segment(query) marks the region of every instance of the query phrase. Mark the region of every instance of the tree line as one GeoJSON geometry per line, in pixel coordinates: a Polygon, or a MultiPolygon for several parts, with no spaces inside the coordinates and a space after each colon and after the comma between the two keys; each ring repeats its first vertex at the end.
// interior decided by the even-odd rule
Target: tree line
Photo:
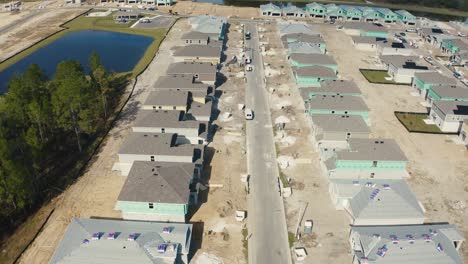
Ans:
{"type": "Polygon", "coordinates": [[[8,92],[4,95],[0,104],[0,216],[1,234],[18,224],[18,220],[29,214],[30,209],[35,207],[50,194],[51,188],[59,189],[64,187],[67,180],[63,178],[67,171],[74,167],[98,135],[104,131],[108,123],[108,117],[115,107],[119,97],[117,93],[122,84],[118,77],[114,74],[107,72],[96,52],[90,56],[88,64],[89,72],[78,62],[72,60],[59,63],[53,76],[49,79],[37,64],[33,64],[23,73],[12,78],[8,85],[8,92]]]}
{"type": "Polygon", "coordinates": [[[425,6],[429,7],[448,8],[455,9],[459,9],[464,11],[468,11],[468,1],[462,0],[389,0],[387,1],[379,1],[381,2],[385,2],[395,4],[408,4],[425,6]]]}

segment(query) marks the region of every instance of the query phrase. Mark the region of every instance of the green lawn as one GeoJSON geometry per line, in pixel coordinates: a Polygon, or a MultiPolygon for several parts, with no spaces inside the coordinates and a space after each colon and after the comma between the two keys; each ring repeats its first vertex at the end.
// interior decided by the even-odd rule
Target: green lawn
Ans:
{"type": "MultiPolygon", "coordinates": [[[[132,34],[141,35],[153,38],[154,40],[148,47],[144,55],[136,65],[131,73],[131,77],[134,77],[141,73],[151,61],[157,51],[162,40],[167,32],[167,29],[163,28],[153,29],[134,29],[129,27],[136,21],[126,24],[119,24],[115,23],[112,16],[102,17],[86,17],[84,14],[63,25],[63,29],[57,33],[53,34],[47,38],[30,47],[13,57],[5,61],[0,64],[0,72],[42,47],[61,37],[65,34],[69,32],[83,30],[100,30],[132,34]]],[[[93,12],[98,10],[88,11],[93,12]]]]}
{"type": "Polygon", "coordinates": [[[442,131],[435,125],[431,124],[429,125],[424,122],[423,119],[427,119],[429,118],[427,113],[411,113],[395,112],[395,115],[400,121],[407,129],[410,132],[419,132],[438,133],[442,133],[442,131]]]}
{"type": "Polygon", "coordinates": [[[387,72],[388,71],[382,70],[367,70],[361,69],[360,71],[367,80],[371,83],[379,83],[390,84],[394,84],[396,83],[392,80],[390,80],[384,79],[390,77],[387,72]]]}

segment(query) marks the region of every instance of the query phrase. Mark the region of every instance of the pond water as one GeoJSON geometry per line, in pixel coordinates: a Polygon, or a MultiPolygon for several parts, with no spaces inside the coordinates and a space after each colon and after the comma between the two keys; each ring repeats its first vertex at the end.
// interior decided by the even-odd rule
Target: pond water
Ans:
{"type": "Polygon", "coordinates": [[[88,60],[92,52],[95,51],[100,55],[102,62],[108,71],[121,72],[126,72],[131,71],[141,58],[154,39],[149,37],[137,35],[95,30],[85,30],[68,33],[17,62],[0,73],[0,93],[5,93],[7,90],[7,84],[14,74],[20,74],[26,70],[29,65],[34,63],[39,65],[50,78],[54,74],[57,64],[65,60],[76,60],[85,66],[85,70],[88,71],[88,60]]]}

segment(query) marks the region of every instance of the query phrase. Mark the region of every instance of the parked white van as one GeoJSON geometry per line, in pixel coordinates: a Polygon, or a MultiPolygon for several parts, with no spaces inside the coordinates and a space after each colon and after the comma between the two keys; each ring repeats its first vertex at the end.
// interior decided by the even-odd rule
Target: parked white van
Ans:
{"type": "Polygon", "coordinates": [[[245,114],[245,119],[248,120],[253,120],[254,116],[254,114],[252,110],[248,108],[246,108],[244,112],[245,114]]]}

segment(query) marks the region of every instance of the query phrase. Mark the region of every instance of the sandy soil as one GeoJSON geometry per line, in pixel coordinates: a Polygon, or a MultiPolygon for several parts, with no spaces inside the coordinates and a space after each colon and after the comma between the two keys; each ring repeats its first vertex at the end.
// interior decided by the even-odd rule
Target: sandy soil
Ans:
{"type": "MultiPolygon", "coordinates": [[[[205,169],[206,176],[209,180],[209,184],[213,186],[220,184],[224,187],[210,187],[207,199],[190,219],[191,222],[204,222],[203,242],[193,258],[192,263],[207,264],[221,263],[215,261],[207,262],[206,255],[215,256],[225,263],[242,264],[247,262],[242,249],[242,230],[244,223],[235,221],[235,210],[246,210],[246,196],[245,185],[241,181],[241,174],[246,173],[246,162],[244,152],[245,139],[243,111],[237,109],[237,105],[244,102],[244,82],[242,78],[235,77],[240,68],[232,67],[222,67],[221,74],[229,79],[218,88],[216,93],[221,94],[218,104],[219,113],[218,118],[214,123],[218,128],[213,140],[208,147],[208,151],[214,154],[209,167],[205,169]]],[[[227,59],[240,53],[235,44],[241,39],[242,35],[234,29],[238,26],[232,23],[229,35],[228,48],[225,52],[227,59]]]]}
{"type": "MultiPolygon", "coordinates": [[[[14,27],[0,34],[0,62],[20,51],[26,48],[48,36],[60,30],[59,25],[71,19],[84,12],[87,9],[57,9],[53,10],[43,10],[35,11],[34,15],[25,21],[21,21],[14,27]]],[[[15,23],[15,21],[10,21],[10,23],[15,23]]],[[[2,18],[0,15],[0,22],[2,18]]]]}
{"type": "Polygon", "coordinates": [[[329,198],[327,179],[321,175],[318,153],[314,151],[313,146],[309,138],[310,130],[309,122],[304,114],[304,107],[289,64],[286,58],[287,50],[283,48],[275,24],[264,26],[263,40],[267,45],[264,60],[271,72],[280,72],[278,75],[267,78],[267,85],[270,90],[275,89],[270,98],[271,104],[272,119],[275,120],[278,116],[287,117],[290,121],[283,130],[276,129],[275,133],[277,141],[278,156],[286,157],[291,161],[288,167],[280,170],[286,177],[291,179],[291,184],[293,195],[285,199],[286,215],[288,227],[288,232],[295,234],[299,218],[304,214],[301,224],[301,232],[305,220],[314,220],[314,232],[309,235],[305,235],[299,240],[295,242],[294,246],[305,247],[309,255],[303,263],[331,262],[336,263],[350,263],[351,259],[347,252],[348,245],[347,240],[349,223],[345,214],[335,210],[329,198]]]}
{"type": "Polygon", "coordinates": [[[251,7],[241,7],[227,6],[215,5],[210,3],[206,3],[187,1],[178,1],[174,6],[168,7],[158,7],[159,10],[164,11],[173,10],[171,11],[176,12],[180,15],[215,15],[220,16],[242,18],[246,18],[259,17],[259,9],[251,7]]]}

